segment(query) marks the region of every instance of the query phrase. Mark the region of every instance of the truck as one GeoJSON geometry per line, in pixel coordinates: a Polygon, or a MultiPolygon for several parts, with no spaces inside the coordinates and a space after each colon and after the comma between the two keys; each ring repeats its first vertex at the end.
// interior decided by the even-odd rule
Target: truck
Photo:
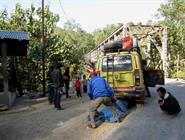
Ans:
{"type": "Polygon", "coordinates": [[[115,95],[119,98],[127,98],[135,100],[137,102],[144,102],[147,92],[148,87],[155,87],[157,84],[164,85],[164,72],[163,70],[155,69],[150,69],[146,68],[146,63],[145,59],[144,61],[140,52],[140,47],[139,47],[137,38],[133,38],[129,36],[123,38],[103,45],[102,54],[98,56],[97,61],[95,65],[97,71],[101,77],[105,78],[105,79],[115,91],[115,95]]]}

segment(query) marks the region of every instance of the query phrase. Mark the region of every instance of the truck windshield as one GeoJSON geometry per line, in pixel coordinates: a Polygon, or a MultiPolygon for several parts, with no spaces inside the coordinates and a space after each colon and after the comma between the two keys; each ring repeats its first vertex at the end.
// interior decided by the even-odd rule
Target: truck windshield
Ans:
{"type": "Polygon", "coordinates": [[[131,57],[130,55],[126,55],[124,56],[112,56],[104,57],[103,59],[102,66],[102,70],[103,72],[108,71],[128,71],[132,69],[132,64],[131,57]],[[108,69],[107,67],[108,65],[108,69]]]}

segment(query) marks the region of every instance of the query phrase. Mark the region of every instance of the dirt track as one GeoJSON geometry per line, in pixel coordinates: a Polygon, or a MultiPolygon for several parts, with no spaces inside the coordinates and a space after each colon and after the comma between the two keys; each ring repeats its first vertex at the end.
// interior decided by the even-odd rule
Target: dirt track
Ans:
{"type": "Polygon", "coordinates": [[[118,124],[111,124],[105,123],[101,125],[101,126],[94,130],[86,127],[87,121],[86,117],[88,109],[90,102],[87,96],[86,96],[81,99],[77,99],[75,95],[70,99],[62,99],[65,110],[61,111],[58,111],[53,108],[53,106],[49,105],[45,102],[34,106],[34,109],[18,113],[6,114],[0,114],[0,139],[3,140],[103,140],[107,139],[114,140],[176,140],[185,140],[185,124],[184,126],[185,119],[184,115],[185,97],[185,83],[179,82],[172,80],[168,80],[166,87],[176,96],[179,101],[182,108],[182,112],[177,116],[170,116],[162,112],[159,108],[157,104],[157,97],[155,94],[155,89],[153,88],[150,89],[152,93],[152,98],[147,98],[147,104],[138,107],[133,109],[123,122],[118,124]]]}
{"type": "Polygon", "coordinates": [[[168,79],[166,84],[165,86],[178,100],[181,106],[182,111],[177,115],[173,115],[171,116],[161,111],[159,107],[158,106],[158,99],[155,93],[155,89],[151,87],[152,97],[153,98],[148,99],[148,103],[142,107],[138,108],[129,115],[124,121],[119,129],[117,129],[115,133],[108,138],[106,139],[110,140],[114,139],[115,140],[185,140],[185,118],[184,114],[185,110],[185,82],[178,82],[175,80],[168,79]]]}

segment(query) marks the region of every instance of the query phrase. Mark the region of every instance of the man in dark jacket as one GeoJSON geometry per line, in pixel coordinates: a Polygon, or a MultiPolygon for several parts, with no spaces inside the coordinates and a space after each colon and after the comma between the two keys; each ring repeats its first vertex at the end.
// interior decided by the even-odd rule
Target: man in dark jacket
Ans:
{"type": "Polygon", "coordinates": [[[61,91],[60,89],[63,85],[63,81],[60,69],[60,65],[58,64],[57,64],[51,73],[51,75],[54,91],[54,105],[56,109],[57,107],[57,110],[62,110],[65,108],[62,108],[60,104],[61,98],[61,91]]]}
{"type": "Polygon", "coordinates": [[[95,120],[95,115],[97,111],[101,104],[104,104],[105,106],[109,106],[109,107],[113,113],[114,117],[116,113],[115,113],[113,105],[112,100],[114,97],[114,92],[113,90],[108,84],[102,77],[97,76],[97,74],[94,70],[92,73],[91,71],[91,79],[88,83],[88,95],[92,102],[89,109],[89,114],[91,123],[89,127],[95,128],[97,127],[94,118],[95,120]]]}
{"type": "Polygon", "coordinates": [[[176,114],[180,112],[181,110],[180,106],[178,102],[175,97],[170,94],[172,93],[166,92],[166,89],[162,87],[161,87],[157,89],[157,92],[160,98],[161,98],[158,102],[160,106],[161,110],[165,111],[170,114],[176,114]]]}
{"type": "Polygon", "coordinates": [[[50,66],[48,71],[47,74],[48,89],[48,98],[49,104],[52,104],[54,101],[54,89],[55,91],[54,87],[55,89],[53,82],[53,80],[51,74],[53,71],[54,67],[52,66],[50,66]]]}

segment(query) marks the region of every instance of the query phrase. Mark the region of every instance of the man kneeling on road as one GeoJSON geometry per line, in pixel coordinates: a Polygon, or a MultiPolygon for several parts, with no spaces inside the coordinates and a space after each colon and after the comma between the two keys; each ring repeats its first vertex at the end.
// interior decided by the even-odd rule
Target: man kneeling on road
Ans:
{"type": "Polygon", "coordinates": [[[105,106],[109,106],[113,114],[113,116],[117,117],[117,114],[113,106],[112,99],[114,99],[114,92],[112,88],[111,88],[105,80],[105,79],[96,75],[98,74],[94,71],[90,73],[91,79],[88,83],[88,94],[91,100],[93,100],[90,106],[89,110],[90,122],[89,127],[94,128],[98,127],[97,126],[95,122],[95,115],[97,111],[101,104],[104,104],[105,106]]]}
{"type": "Polygon", "coordinates": [[[165,111],[169,114],[176,114],[180,112],[181,110],[180,106],[178,102],[175,97],[170,94],[172,93],[167,92],[165,88],[161,87],[160,86],[157,90],[157,92],[159,96],[159,97],[162,99],[158,100],[158,102],[160,106],[161,110],[165,111]]]}

